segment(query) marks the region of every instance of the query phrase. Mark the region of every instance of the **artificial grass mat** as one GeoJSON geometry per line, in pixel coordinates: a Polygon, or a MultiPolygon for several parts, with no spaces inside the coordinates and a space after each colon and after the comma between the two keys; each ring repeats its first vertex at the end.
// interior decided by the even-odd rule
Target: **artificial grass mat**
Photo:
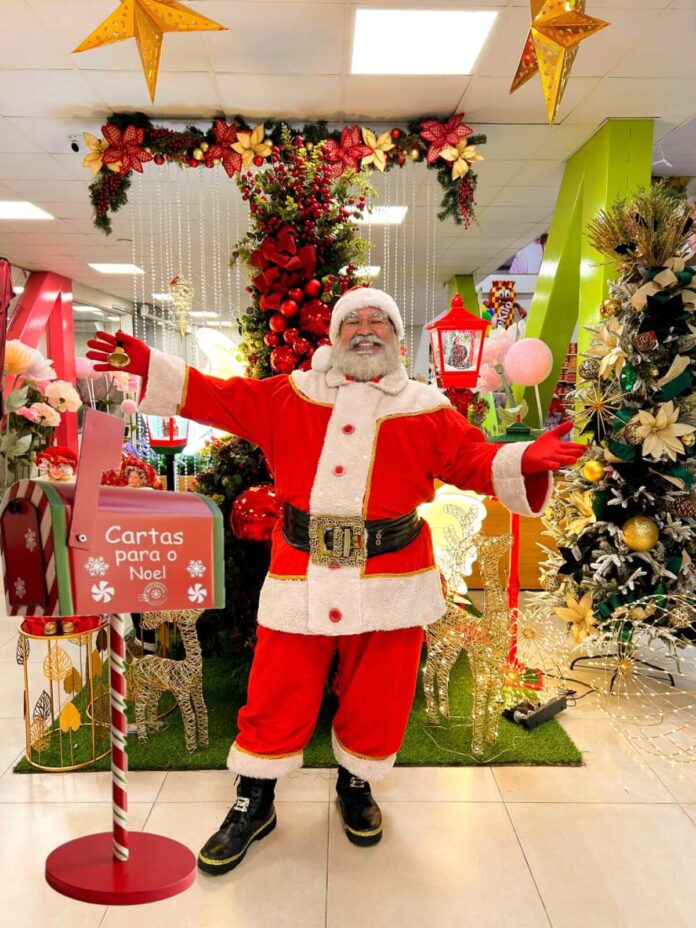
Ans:
{"type": "MultiPolygon", "coordinates": [[[[452,718],[438,726],[428,725],[426,717],[424,695],[420,681],[403,744],[397,760],[397,766],[477,766],[482,764],[577,765],[582,763],[581,753],[559,723],[552,719],[531,732],[501,718],[499,742],[478,759],[470,754],[472,680],[466,655],[462,654],[452,671],[450,682],[450,710],[452,718]]],[[[204,661],[204,692],[209,715],[209,747],[189,755],[185,750],[181,715],[177,709],[164,719],[162,730],[150,735],[148,742],[141,745],[134,733],[128,736],[129,769],[134,770],[176,770],[225,769],[229,748],[236,733],[236,713],[245,700],[248,665],[235,664],[233,658],[211,657],[204,661]]],[[[327,693],[312,740],[305,751],[304,767],[326,767],[337,766],[331,747],[331,720],[334,699],[327,693]]],[[[57,738],[53,736],[51,745],[41,754],[41,763],[46,766],[59,766],[57,738]]],[[[111,769],[109,756],[83,769],[88,771],[111,769]]],[[[13,770],[24,773],[38,772],[23,757],[13,770]]],[[[82,728],[73,736],[75,743],[88,736],[88,729],[82,728]]],[[[134,720],[132,706],[129,702],[128,718],[134,720]]],[[[170,696],[166,694],[160,704],[162,710],[170,696]]]]}

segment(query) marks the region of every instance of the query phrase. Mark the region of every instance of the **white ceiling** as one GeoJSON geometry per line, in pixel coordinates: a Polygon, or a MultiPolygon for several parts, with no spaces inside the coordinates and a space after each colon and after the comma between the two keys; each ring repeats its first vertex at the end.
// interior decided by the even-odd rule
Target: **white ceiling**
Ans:
{"type": "MultiPolygon", "coordinates": [[[[106,279],[87,267],[88,260],[131,260],[131,244],[115,240],[130,237],[130,219],[125,215],[116,222],[110,239],[92,228],[88,196],[89,172],[81,167],[82,155],[70,152],[68,137],[86,130],[97,134],[104,117],[117,110],[140,110],[161,120],[209,118],[215,115],[243,113],[251,118],[269,116],[400,122],[414,116],[462,111],[475,129],[488,135],[484,161],[478,167],[479,225],[465,231],[451,223],[434,222],[434,281],[439,285],[456,272],[484,276],[548,226],[565,160],[608,118],[653,117],[656,121],[656,160],[673,145],[679,145],[678,173],[696,174],[695,132],[669,135],[696,115],[696,0],[589,0],[587,12],[613,24],[581,44],[555,127],[548,127],[540,84],[535,78],[512,96],[507,92],[530,24],[528,0],[435,0],[380,0],[379,7],[434,9],[496,8],[500,14],[471,76],[355,77],[349,74],[353,16],[358,3],[326,0],[316,2],[195,0],[193,8],[230,27],[228,32],[165,35],[156,106],[150,104],[135,42],[128,41],[74,56],[70,50],[116,7],[118,0],[16,0],[5,5],[0,41],[0,199],[29,199],[58,217],[51,223],[0,223],[0,253],[24,268],[56,270],[80,282],[123,297],[133,294],[130,279],[106,279]]],[[[415,302],[430,313],[425,299],[428,189],[433,209],[439,202],[439,187],[421,164],[412,172],[416,190],[415,302]]],[[[370,261],[384,263],[380,232],[370,261]]],[[[444,290],[435,286],[435,310],[443,307],[444,290]]],[[[390,196],[395,203],[396,172],[392,172],[390,196]]]]}

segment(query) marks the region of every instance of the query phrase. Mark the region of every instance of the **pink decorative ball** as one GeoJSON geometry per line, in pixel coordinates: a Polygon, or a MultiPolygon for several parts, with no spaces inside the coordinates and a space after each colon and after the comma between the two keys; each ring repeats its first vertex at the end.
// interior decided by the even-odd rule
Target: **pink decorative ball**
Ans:
{"type": "Polygon", "coordinates": [[[127,399],[122,401],[120,408],[124,415],[131,415],[135,413],[137,409],[137,403],[133,400],[127,399]]]}
{"type": "Polygon", "coordinates": [[[543,382],[549,375],[553,367],[553,355],[548,345],[539,339],[533,338],[525,338],[516,342],[508,351],[503,360],[503,366],[507,377],[511,382],[525,386],[534,386],[543,382]]]}
{"type": "Polygon", "coordinates": [[[83,357],[75,357],[75,374],[77,379],[86,379],[91,378],[94,374],[94,362],[87,358],[83,357]]]}

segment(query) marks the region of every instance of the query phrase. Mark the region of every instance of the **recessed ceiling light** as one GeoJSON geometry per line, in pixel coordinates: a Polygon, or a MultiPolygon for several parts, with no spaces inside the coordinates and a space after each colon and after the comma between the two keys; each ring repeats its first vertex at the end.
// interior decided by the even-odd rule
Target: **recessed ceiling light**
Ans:
{"type": "Polygon", "coordinates": [[[104,314],[102,310],[96,307],[92,306],[86,306],[82,305],[78,306],[73,305],[73,311],[79,313],[89,313],[89,314],[102,316],[104,314]]]}
{"type": "Polygon", "coordinates": [[[89,263],[89,267],[100,273],[106,274],[139,275],[144,274],[143,269],[133,264],[125,263],[89,263]]]}
{"type": "Polygon", "coordinates": [[[44,210],[27,201],[0,201],[0,220],[51,220],[55,218],[44,210]]]}
{"type": "Polygon", "coordinates": [[[169,293],[152,293],[151,295],[152,299],[158,302],[172,302],[174,297],[169,293]]]}
{"type": "Polygon", "coordinates": [[[358,9],[356,12],[351,70],[353,74],[470,74],[497,15],[497,11],[439,11],[358,9]]]}
{"type": "Polygon", "coordinates": [[[375,225],[384,225],[401,224],[404,220],[409,207],[403,206],[374,206],[371,211],[365,211],[361,219],[356,220],[358,224],[375,225]]]}

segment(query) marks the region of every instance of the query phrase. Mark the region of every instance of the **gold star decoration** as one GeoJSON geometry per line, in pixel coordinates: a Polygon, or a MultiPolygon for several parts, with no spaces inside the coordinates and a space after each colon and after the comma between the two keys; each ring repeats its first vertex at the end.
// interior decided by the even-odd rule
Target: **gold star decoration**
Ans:
{"type": "Polygon", "coordinates": [[[177,0],[121,0],[120,5],[75,48],[74,53],[100,47],[129,38],[136,39],[151,99],[154,104],[160,59],[163,33],[226,30],[224,26],[192,10],[177,0]]]}
{"type": "Polygon", "coordinates": [[[610,24],[585,14],[585,0],[530,0],[532,22],[510,91],[512,93],[518,89],[538,71],[540,76],[547,109],[549,123],[553,125],[580,42],[610,24]]]}

